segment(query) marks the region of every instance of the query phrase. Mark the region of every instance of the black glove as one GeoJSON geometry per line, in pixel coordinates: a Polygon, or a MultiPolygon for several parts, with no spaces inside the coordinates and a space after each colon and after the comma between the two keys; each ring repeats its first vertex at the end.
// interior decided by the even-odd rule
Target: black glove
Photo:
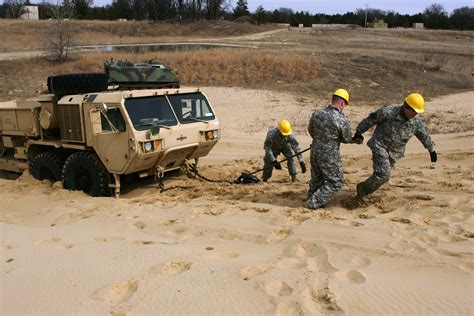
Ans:
{"type": "Polygon", "coordinates": [[[281,164],[276,160],[272,162],[272,166],[273,165],[275,169],[280,170],[282,170],[281,164]]]}
{"type": "Polygon", "coordinates": [[[354,143],[358,144],[362,144],[364,140],[364,138],[360,133],[356,132],[353,137],[352,139],[354,143]]]}
{"type": "Polygon", "coordinates": [[[303,174],[306,173],[307,170],[306,167],[305,163],[302,161],[300,163],[301,170],[303,174]]]}
{"type": "Polygon", "coordinates": [[[432,163],[436,163],[437,161],[437,155],[436,151],[432,151],[431,153],[430,151],[430,155],[431,161],[432,163]]]}

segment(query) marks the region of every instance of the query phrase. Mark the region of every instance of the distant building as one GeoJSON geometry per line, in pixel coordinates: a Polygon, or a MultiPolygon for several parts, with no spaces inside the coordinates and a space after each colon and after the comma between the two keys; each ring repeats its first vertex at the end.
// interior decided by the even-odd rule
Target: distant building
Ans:
{"type": "Polygon", "coordinates": [[[424,29],[424,23],[413,23],[412,26],[414,29],[424,29]]]}
{"type": "Polygon", "coordinates": [[[385,20],[378,20],[376,19],[372,22],[368,23],[368,27],[371,28],[384,29],[388,28],[388,24],[383,21],[385,20]]]}
{"type": "Polygon", "coordinates": [[[26,5],[28,6],[24,6],[25,13],[23,13],[20,17],[20,19],[31,20],[39,20],[39,15],[38,6],[30,5],[26,5]]]}

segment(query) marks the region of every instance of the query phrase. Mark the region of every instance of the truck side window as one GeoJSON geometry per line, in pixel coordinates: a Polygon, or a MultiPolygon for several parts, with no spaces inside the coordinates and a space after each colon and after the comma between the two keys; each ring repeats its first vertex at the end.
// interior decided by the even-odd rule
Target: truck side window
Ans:
{"type": "Polygon", "coordinates": [[[207,120],[205,121],[213,120],[215,117],[211,109],[205,96],[200,93],[188,93],[190,94],[169,95],[168,97],[173,108],[178,118],[181,123],[186,124],[194,123],[198,120],[207,120]]]}
{"type": "MultiPolygon", "coordinates": [[[[123,132],[126,130],[125,123],[122,115],[119,109],[117,108],[112,108],[107,111],[107,115],[112,124],[119,130],[117,131],[123,132]]],[[[101,120],[102,132],[105,132],[112,131],[112,129],[109,123],[102,113],[101,115],[101,120]]]]}

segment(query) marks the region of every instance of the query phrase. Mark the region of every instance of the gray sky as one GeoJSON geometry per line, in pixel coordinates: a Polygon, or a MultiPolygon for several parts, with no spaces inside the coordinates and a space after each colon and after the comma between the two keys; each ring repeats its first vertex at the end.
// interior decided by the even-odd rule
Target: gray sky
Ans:
{"type": "MultiPolygon", "coordinates": [[[[413,14],[423,12],[426,7],[436,2],[442,4],[449,14],[454,9],[464,6],[474,6],[474,0],[446,0],[442,1],[430,0],[403,0],[399,1],[389,0],[291,0],[248,0],[249,10],[254,11],[260,4],[267,10],[273,10],[281,7],[290,8],[296,11],[308,11],[311,13],[325,13],[330,14],[341,13],[345,13],[349,11],[354,11],[358,8],[365,8],[366,3],[371,8],[381,9],[385,11],[392,10],[404,14],[413,14]]],[[[233,0],[234,5],[237,0],[233,0]]]]}

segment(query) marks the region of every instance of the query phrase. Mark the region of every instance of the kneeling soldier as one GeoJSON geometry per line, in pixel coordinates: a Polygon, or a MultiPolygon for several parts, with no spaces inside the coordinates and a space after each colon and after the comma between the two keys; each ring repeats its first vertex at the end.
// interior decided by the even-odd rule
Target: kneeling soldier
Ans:
{"type": "MultiPolygon", "coordinates": [[[[293,157],[296,153],[300,153],[301,151],[299,144],[296,138],[292,132],[291,124],[286,120],[281,120],[277,128],[271,128],[268,132],[264,144],[265,155],[264,158],[264,162],[263,181],[266,182],[272,176],[273,168],[279,170],[283,169],[277,160],[277,156],[281,153],[288,159],[287,163],[292,182],[298,181],[297,176],[296,165],[293,157]]],[[[297,157],[303,174],[306,172],[306,167],[301,154],[298,154],[297,157]]]]}

